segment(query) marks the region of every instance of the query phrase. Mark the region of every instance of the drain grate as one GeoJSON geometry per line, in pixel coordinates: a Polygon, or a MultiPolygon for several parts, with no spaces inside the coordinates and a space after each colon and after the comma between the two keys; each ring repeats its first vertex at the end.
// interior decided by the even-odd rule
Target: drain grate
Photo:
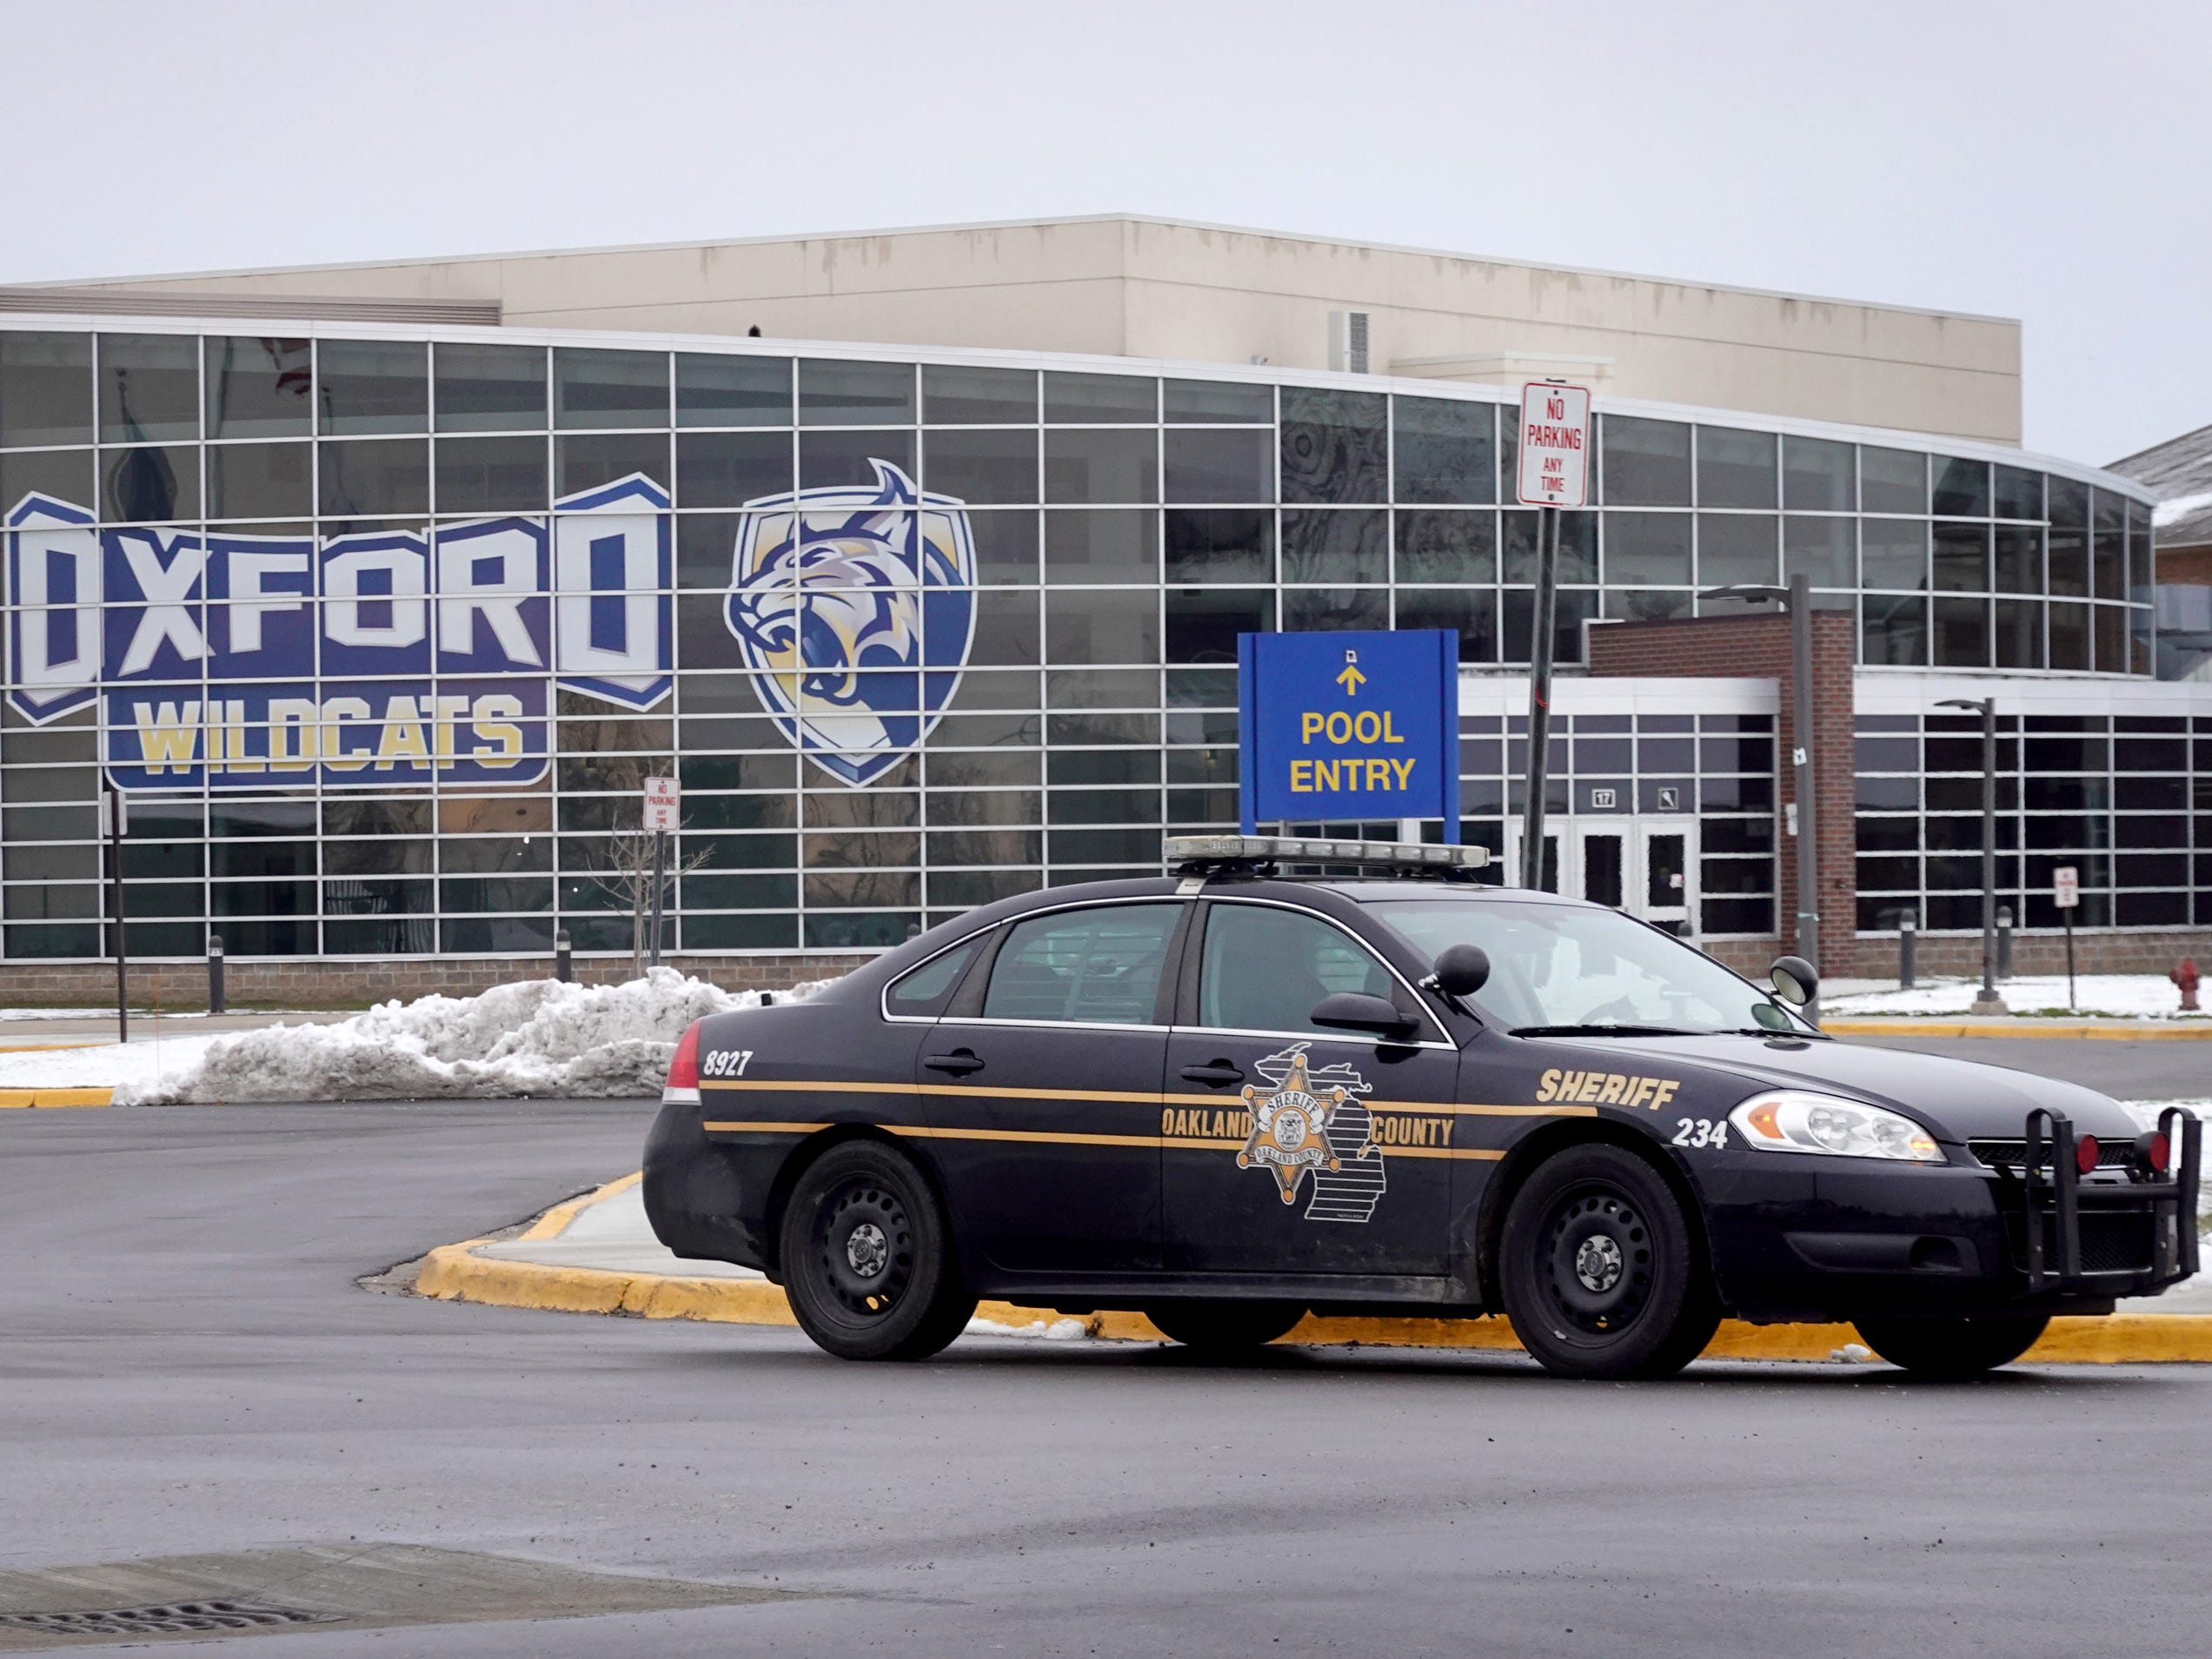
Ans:
{"type": "Polygon", "coordinates": [[[342,1622],[344,1615],[322,1614],[295,1608],[232,1599],[211,1599],[121,1609],[9,1614],[0,1615],[0,1629],[91,1637],[154,1634],[211,1632],[268,1629],[342,1622]]]}

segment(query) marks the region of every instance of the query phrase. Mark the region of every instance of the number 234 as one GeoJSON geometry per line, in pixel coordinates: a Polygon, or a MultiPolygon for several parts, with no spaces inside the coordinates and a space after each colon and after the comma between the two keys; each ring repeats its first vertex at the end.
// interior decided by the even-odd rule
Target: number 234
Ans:
{"type": "Polygon", "coordinates": [[[1686,1118],[1677,1120],[1677,1131],[1671,1145],[1694,1148],[1720,1148],[1724,1146],[1730,1125],[1726,1120],[1691,1119],[1686,1118]]]}

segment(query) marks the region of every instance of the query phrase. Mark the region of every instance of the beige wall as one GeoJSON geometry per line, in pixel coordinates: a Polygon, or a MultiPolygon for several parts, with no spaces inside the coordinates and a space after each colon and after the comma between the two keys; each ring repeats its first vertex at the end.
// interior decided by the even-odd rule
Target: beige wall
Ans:
{"type": "Polygon", "coordinates": [[[2018,442],[2021,425],[2020,330],[2017,322],[1144,219],[1102,218],[809,238],[236,273],[66,286],[349,296],[498,299],[509,324],[741,335],[754,325],[771,336],[1053,350],[1242,364],[1257,356],[1286,368],[1327,368],[1327,314],[1341,308],[1370,312],[1372,370],[1510,384],[1531,373],[1564,372],[1616,395],[2018,442]]]}

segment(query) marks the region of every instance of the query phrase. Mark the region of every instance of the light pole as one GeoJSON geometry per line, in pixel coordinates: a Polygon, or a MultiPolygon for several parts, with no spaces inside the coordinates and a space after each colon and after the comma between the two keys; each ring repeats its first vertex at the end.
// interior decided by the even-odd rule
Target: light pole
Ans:
{"type": "Polygon", "coordinates": [[[1982,859],[1983,910],[1983,985],[1970,1012],[1976,1015],[2003,1015],[2009,1012],[1995,987],[1996,945],[1995,842],[1996,753],[1995,699],[1943,699],[1937,706],[1980,713],[1983,721],[1984,768],[1982,859]]]}
{"type": "MultiPolygon", "coordinates": [[[[1817,826],[1813,750],[1813,692],[1811,678],[1811,609],[1809,576],[1802,572],[1791,577],[1787,587],[1737,583],[1700,592],[1699,599],[1733,599],[1752,603],[1771,601],[1785,607],[1791,619],[1790,647],[1793,700],[1793,765],[1797,820],[1797,953],[1817,970],[1820,962],[1817,879],[1817,826]]],[[[1817,1005],[1815,1001],[1801,1012],[1817,1023],[1817,1005]]]]}

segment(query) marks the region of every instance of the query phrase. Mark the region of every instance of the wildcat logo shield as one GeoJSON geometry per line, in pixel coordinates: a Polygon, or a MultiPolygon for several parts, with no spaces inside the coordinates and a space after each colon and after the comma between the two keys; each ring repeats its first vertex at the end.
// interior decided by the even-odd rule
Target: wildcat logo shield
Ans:
{"type": "Polygon", "coordinates": [[[1253,1120],[1251,1133],[1235,1161],[1240,1169],[1265,1168],[1275,1176],[1282,1204],[1292,1204],[1310,1173],[1313,1190],[1305,1214],[1307,1220],[1367,1223],[1387,1187],[1382,1150],[1376,1141],[1373,1118],[1358,1098],[1371,1088],[1348,1063],[1311,1068],[1302,1042],[1254,1063],[1265,1085],[1245,1085],[1241,1092],[1253,1120]]]}
{"type": "Polygon", "coordinates": [[[827,773],[854,787],[874,781],[917,748],[953,699],[973,643],[976,620],[976,566],[971,527],[960,499],[921,493],[897,465],[872,459],[875,485],[810,489],[749,501],[738,528],[726,614],[767,710],[795,747],[827,773]]]}

